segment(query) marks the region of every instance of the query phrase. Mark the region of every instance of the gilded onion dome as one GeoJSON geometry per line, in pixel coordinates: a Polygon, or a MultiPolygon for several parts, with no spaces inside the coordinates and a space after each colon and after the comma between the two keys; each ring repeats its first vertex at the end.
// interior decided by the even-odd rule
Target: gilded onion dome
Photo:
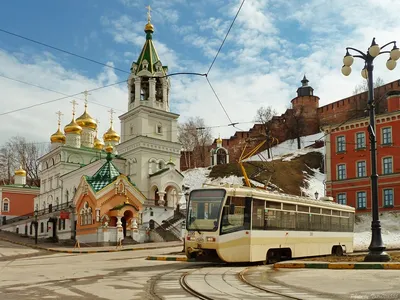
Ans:
{"type": "Polygon", "coordinates": [[[215,141],[218,143],[222,143],[222,140],[219,136],[218,139],[215,141]]]}
{"type": "Polygon", "coordinates": [[[77,124],[83,128],[90,128],[94,130],[96,130],[97,126],[97,122],[87,113],[87,104],[85,104],[85,108],[84,112],[81,116],[76,119],[77,124]]]}
{"type": "Polygon", "coordinates": [[[113,151],[113,146],[110,144],[109,144],[105,146],[105,151],[108,153],[112,153],[113,151]]]}
{"type": "Polygon", "coordinates": [[[78,125],[76,121],[75,120],[74,115],[72,119],[72,120],[69,124],[64,127],[64,131],[66,134],[70,133],[81,134],[82,130],[82,127],[78,125]]]}
{"type": "Polygon", "coordinates": [[[94,145],[93,147],[98,150],[102,150],[104,148],[104,144],[101,140],[97,138],[97,133],[96,136],[94,140],[94,145]]]}
{"type": "Polygon", "coordinates": [[[15,175],[20,176],[26,176],[26,172],[23,168],[22,170],[22,166],[21,165],[19,169],[15,171],[15,175]]]}
{"type": "Polygon", "coordinates": [[[117,132],[113,129],[112,122],[111,125],[107,132],[103,135],[103,138],[105,142],[111,142],[109,141],[118,142],[120,141],[120,137],[117,132]]]}
{"type": "Polygon", "coordinates": [[[66,140],[66,136],[64,134],[60,129],[60,127],[59,125],[57,131],[53,134],[52,134],[50,138],[52,144],[53,143],[62,143],[64,144],[66,140]]]}

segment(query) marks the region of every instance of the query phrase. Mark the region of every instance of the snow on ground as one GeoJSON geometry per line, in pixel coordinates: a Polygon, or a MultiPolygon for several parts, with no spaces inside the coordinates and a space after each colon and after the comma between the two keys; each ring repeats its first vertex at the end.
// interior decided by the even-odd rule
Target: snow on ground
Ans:
{"type": "MultiPolygon", "coordinates": [[[[297,149],[297,139],[292,140],[288,140],[278,145],[271,148],[273,160],[280,159],[284,161],[289,161],[294,158],[298,156],[303,155],[309,152],[313,152],[317,151],[325,154],[325,150],[324,147],[318,149],[310,148],[305,148],[315,143],[316,140],[320,139],[325,135],[322,133],[317,133],[317,134],[306,136],[300,138],[301,142],[301,149],[297,149]]],[[[271,161],[267,159],[268,155],[266,150],[245,160],[246,161],[271,161]]]]}
{"type": "MultiPolygon", "coordinates": [[[[243,185],[243,177],[232,176],[214,179],[207,178],[211,171],[209,168],[197,168],[189,170],[183,172],[185,177],[183,183],[184,185],[189,187],[189,190],[200,188],[205,184],[221,184],[226,183],[243,185]]],[[[400,248],[400,213],[385,213],[380,216],[382,231],[382,236],[387,249],[400,248]]],[[[371,240],[371,215],[366,214],[364,215],[357,215],[358,220],[355,225],[354,242],[354,250],[367,250],[371,240]]],[[[305,187],[301,188],[303,195],[314,199],[316,190],[320,197],[325,195],[325,189],[324,182],[326,176],[317,169],[312,169],[314,175],[307,175],[305,181],[305,187]]],[[[293,143],[287,141],[273,148],[274,159],[282,159],[282,156],[285,156],[284,160],[305,154],[309,152],[318,151],[325,154],[324,148],[314,149],[313,148],[297,150],[297,142],[293,143]]],[[[314,143],[314,141],[322,137],[322,133],[302,138],[302,145],[307,146],[314,143]]],[[[257,156],[254,156],[248,159],[250,160],[265,160],[257,156]]],[[[179,202],[185,207],[185,197],[183,196],[179,202]]],[[[254,185],[263,186],[263,184],[250,180],[254,185]]],[[[265,152],[263,157],[268,157],[265,152]]]]}

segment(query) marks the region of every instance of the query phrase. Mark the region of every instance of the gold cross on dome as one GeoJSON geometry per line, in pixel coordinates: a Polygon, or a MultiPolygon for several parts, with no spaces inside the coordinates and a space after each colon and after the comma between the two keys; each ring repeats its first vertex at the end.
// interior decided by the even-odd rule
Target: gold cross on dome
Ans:
{"type": "Polygon", "coordinates": [[[76,100],[73,100],[69,103],[72,103],[72,109],[73,115],[75,115],[76,107],[78,104],[76,100]]]}
{"type": "Polygon", "coordinates": [[[58,115],[58,125],[60,125],[61,121],[61,116],[64,114],[60,111],[58,111],[57,110],[56,115],[58,115]]]}
{"type": "Polygon", "coordinates": [[[107,112],[110,112],[110,122],[112,125],[113,121],[113,117],[114,111],[112,108],[107,112]]]}
{"type": "Polygon", "coordinates": [[[151,8],[149,4],[146,8],[148,9],[147,15],[148,23],[152,22],[151,21],[151,8]]]}
{"type": "Polygon", "coordinates": [[[88,95],[90,95],[90,94],[86,89],[83,93],[85,97],[84,104],[85,102],[85,106],[87,106],[88,102],[88,95]]]}

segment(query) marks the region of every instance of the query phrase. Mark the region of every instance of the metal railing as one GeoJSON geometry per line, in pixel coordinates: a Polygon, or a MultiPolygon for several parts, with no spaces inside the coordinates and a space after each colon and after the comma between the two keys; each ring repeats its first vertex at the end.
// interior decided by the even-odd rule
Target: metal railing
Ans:
{"type": "MultiPolygon", "coordinates": [[[[71,207],[71,203],[66,202],[68,203],[65,203],[53,206],[50,206],[44,209],[36,211],[38,216],[46,215],[47,214],[60,211],[71,207]]],[[[2,225],[11,224],[20,221],[29,219],[35,217],[35,211],[30,212],[30,213],[16,217],[11,218],[2,220],[2,225]]]]}

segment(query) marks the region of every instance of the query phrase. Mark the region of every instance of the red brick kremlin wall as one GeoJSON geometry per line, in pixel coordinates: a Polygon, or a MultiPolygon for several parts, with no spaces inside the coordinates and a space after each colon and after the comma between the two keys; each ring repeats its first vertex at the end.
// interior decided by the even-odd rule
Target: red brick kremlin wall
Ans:
{"type": "MultiPolygon", "coordinates": [[[[348,97],[323,106],[319,108],[319,97],[315,96],[298,96],[291,100],[292,108],[287,109],[285,113],[279,116],[274,116],[271,122],[271,128],[272,136],[278,139],[280,143],[292,138],[287,125],[300,109],[306,123],[304,127],[303,136],[314,134],[320,132],[320,127],[324,125],[337,124],[345,121],[349,119],[356,119],[367,115],[366,109],[367,97],[367,91],[359,94],[348,97]]],[[[230,162],[237,162],[244,147],[247,141],[249,151],[265,138],[263,125],[259,124],[255,124],[249,131],[237,131],[234,135],[227,139],[223,139],[222,146],[229,151],[230,162]]],[[[386,93],[395,90],[400,90],[400,80],[396,80],[375,89],[376,110],[378,114],[385,113],[387,109],[386,93]]],[[[187,157],[190,155],[186,151],[186,159],[182,154],[180,163],[182,171],[190,168],[199,167],[206,167],[210,166],[210,150],[216,148],[216,139],[213,144],[205,149],[203,149],[206,159],[204,163],[196,159],[196,155],[192,154],[189,165],[187,157]]],[[[400,103],[392,105],[400,107],[400,103]]],[[[264,146],[260,151],[266,150],[264,146]]]]}

